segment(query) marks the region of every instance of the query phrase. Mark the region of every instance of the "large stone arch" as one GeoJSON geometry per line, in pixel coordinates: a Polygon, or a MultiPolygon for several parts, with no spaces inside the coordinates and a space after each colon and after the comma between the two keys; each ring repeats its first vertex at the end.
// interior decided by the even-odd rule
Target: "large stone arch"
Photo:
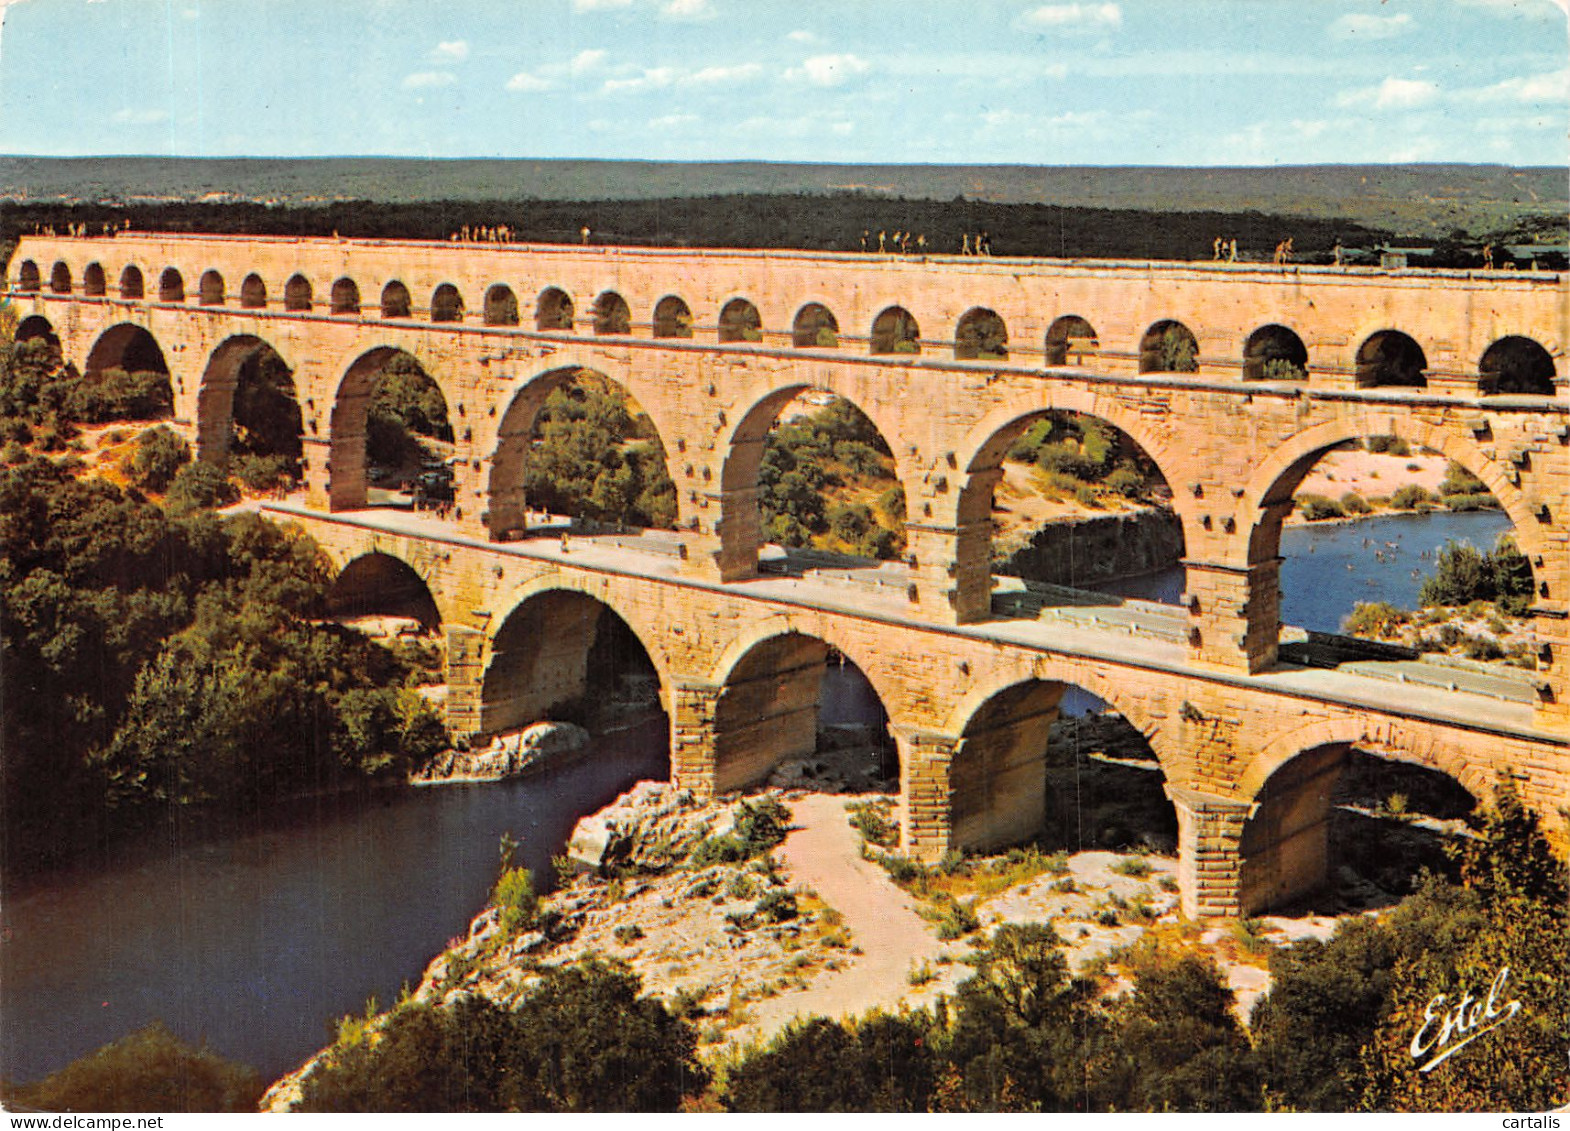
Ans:
{"type": "Polygon", "coordinates": [[[636,638],[655,671],[661,705],[670,704],[671,662],[664,645],[667,624],[658,609],[646,611],[635,599],[622,599],[612,578],[556,572],[541,575],[509,592],[492,607],[484,642],[482,674],[480,678],[479,733],[490,734],[533,719],[525,716],[549,710],[567,699],[584,694],[592,639],[584,639],[585,631],[597,631],[602,610],[614,615],[636,638]],[[527,658],[523,677],[533,685],[511,693],[511,703],[496,702],[505,693],[498,664],[508,653],[508,636],[516,615],[528,616],[532,606],[546,622],[535,635],[535,652],[527,658]]]}
{"type": "Polygon", "coordinates": [[[808,624],[785,624],[773,619],[753,627],[731,642],[712,669],[712,685],[718,690],[713,714],[712,790],[723,794],[760,783],[782,762],[812,756],[817,750],[822,681],[831,647],[857,667],[871,686],[887,718],[893,721],[888,674],[878,663],[878,654],[838,628],[834,618],[819,618],[808,624]]]}
{"type": "Polygon", "coordinates": [[[1144,452],[1172,490],[1172,504],[1182,526],[1184,544],[1190,553],[1201,543],[1194,516],[1175,472],[1185,462],[1169,450],[1163,437],[1151,429],[1140,415],[1128,411],[1117,402],[1075,387],[1046,383],[1029,403],[1012,403],[993,410],[968,432],[955,452],[954,467],[959,489],[951,493],[953,511],[930,516],[931,520],[954,523],[959,542],[954,551],[957,561],[977,563],[977,568],[962,571],[955,603],[971,617],[990,609],[991,578],[992,512],[995,489],[1002,476],[1002,462],[1010,446],[1035,419],[1050,411],[1071,412],[1099,419],[1120,430],[1144,452]]]}
{"type": "Polygon", "coordinates": [[[333,616],[356,616],[378,614],[416,619],[424,630],[440,628],[442,617],[429,581],[409,561],[378,547],[350,557],[338,568],[327,597],[327,612],[333,616]]]}
{"type": "Polygon", "coordinates": [[[1079,664],[1050,655],[1038,655],[1000,670],[988,681],[971,686],[952,708],[942,729],[946,733],[961,734],[969,721],[986,702],[1012,686],[1031,681],[1052,682],[1078,687],[1102,700],[1114,711],[1128,720],[1150,743],[1169,780],[1180,780],[1184,775],[1179,772],[1184,764],[1179,752],[1165,750],[1165,738],[1157,720],[1150,715],[1139,700],[1092,665],[1079,664]]]}
{"type": "Polygon", "coordinates": [[[1147,740],[1165,783],[1176,779],[1179,760],[1165,748],[1161,733],[1136,700],[1093,668],[1063,663],[1045,655],[1017,665],[968,690],[951,712],[944,730],[955,737],[946,791],[949,800],[950,848],[993,849],[1030,840],[1045,830],[1047,792],[1047,745],[1052,726],[1058,721],[1061,696],[1071,686],[1092,692],[1119,713],[1147,740]]]}
{"type": "Polygon", "coordinates": [[[1249,804],[1237,838],[1237,899],[1240,912],[1245,916],[1293,900],[1325,885],[1332,873],[1330,830],[1336,791],[1354,749],[1442,773],[1460,785],[1480,804],[1487,801],[1491,775],[1501,767],[1477,765],[1459,748],[1435,738],[1402,729],[1389,720],[1346,718],[1312,722],[1276,739],[1251,761],[1238,786],[1249,804]]]}
{"type": "Polygon", "coordinates": [[[439,389],[449,413],[455,403],[452,389],[443,381],[440,370],[426,351],[416,343],[405,346],[387,344],[357,349],[354,360],[345,367],[335,392],[330,421],[329,440],[330,444],[328,489],[329,509],[334,511],[361,508],[367,505],[367,421],[369,409],[383,368],[394,355],[402,353],[412,358],[439,389]]]}
{"type": "Polygon", "coordinates": [[[49,319],[39,313],[25,316],[17,325],[14,337],[15,342],[21,343],[37,339],[42,339],[58,352],[61,345],[58,335],[49,319]]]}
{"type": "Polygon", "coordinates": [[[510,532],[523,529],[526,506],[522,485],[523,464],[530,449],[537,418],[551,392],[571,384],[580,372],[588,372],[619,387],[653,423],[661,454],[672,482],[677,483],[668,437],[681,435],[656,409],[654,398],[639,397],[639,384],[632,380],[629,364],[609,373],[603,363],[569,357],[556,359],[556,364],[516,384],[504,397],[505,407],[498,423],[494,448],[490,454],[486,493],[485,524],[493,540],[505,540],[510,532]]]}
{"type": "Polygon", "coordinates": [[[807,379],[774,386],[754,396],[726,439],[720,474],[720,514],[713,527],[720,541],[718,562],[722,578],[733,579],[750,576],[756,569],[758,551],[763,542],[758,496],[758,474],[767,437],[781,411],[791,400],[812,389],[822,389],[848,400],[870,420],[891,451],[896,481],[908,490],[907,469],[896,441],[900,434],[879,417],[881,405],[871,411],[851,397],[823,383],[807,379]]]}
{"type": "Polygon", "coordinates": [[[112,325],[99,334],[88,353],[84,370],[85,376],[94,377],[105,370],[116,368],[132,371],[170,373],[166,354],[149,329],[136,323],[121,322],[112,325]]]}
{"type": "Polygon", "coordinates": [[[1452,429],[1434,426],[1411,418],[1407,413],[1368,407],[1298,433],[1276,447],[1254,473],[1240,495],[1236,517],[1241,553],[1235,553],[1232,564],[1244,566],[1278,558],[1281,527],[1292,507],[1294,491],[1325,453],[1344,443],[1376,435],[1395,435],[1413,445],[1431,448],[1464,467],[1482,481],[1512,521],[1519,548],[1530,557],[1543,554],[1547,548],[1538,522],[1520,489],[1509,480],[1499,462],[1485,456],[1479,445],[1452,429]]]}
{"type": "Polygon", "coordinates": [[[197,401],[196,458],[222,466],[228,457],[234,418],[234,399],[238,386],[240,369],[246,360],[261,350],[268,349],[277,354],[292,371],[298,371],[294,361],[273,341],[250,334],[235,334],[223,340],[212,351],[203,370],[197,401]]]}
{"type": "Polygon", "coordinates": [[[1385,719],[1350,717],[1312,720],[1278,736],[1250,759],[1238,782],[1238,793],[1243,799],[1253,801],[1271,778],[1290,761],[1315,749],[1336,745],[1362,748],[1383,757],[1441,771],[1457,781],[1480,801],[1489,799],[1497,768],[1494,763],[1480,763],[1468,757],[1463,748],[1385,719]]]}

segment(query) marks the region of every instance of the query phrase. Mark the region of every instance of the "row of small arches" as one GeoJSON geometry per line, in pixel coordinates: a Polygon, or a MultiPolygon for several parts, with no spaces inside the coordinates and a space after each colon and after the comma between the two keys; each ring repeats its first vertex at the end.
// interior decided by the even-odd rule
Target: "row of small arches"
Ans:
{"type": "MultiPolygon", "coordinates": [[[[1555,366],[1546,349],[1528,337],[1510,336],[1493,343],[1479,361],[1485,392],[1555,395],[1555,366]]],[[[1369,336],[1356,355],[1358,386],[1425,387],[1428,361],[1419,343],[1404,333],[1388,329],[1369,336]]],[[[1243,345],[1244,379],[1299,380],[1307,378],[1308,352],[1300,336],[1288,327],[1273,324],[1256,329],[1243,345]]],[[[1139,372],[1186,371],[1198,368],[1198,340],[1181,322],[1163,319],[1147,328],[1138,345],[1139,372]]],[[[977,306],[961,317],[956,326],[952,354],[958,360],[1007,360],[1010,351],[1006,323],[995,311],[977,306]]],[[[1099,335],[1088,320],[1075,314],[1056,318],[1045,335],[1043,351],[1048,366],[1080,364],[1100,353],[1099,335]]],[[[868,342],[871,355],[916,355],[924,343],[916,319],[903,307],[891,306],[874,318],[868,342]]],[[[793,349],[834,349],[839,347],[840,326],[832,311],[818,303],[808,303],[797,313],[792,328],[793,349]]],[[[758,308],[745,298],[734,298],[721,309],[716,328],[719,343],[762,342],[764,330],[758,308]]],[[[571,332],[577,323],[572,296],[552,286],[539,294],[532,319],[538,332],[571,332]]],[[[668,295],[655,304],[651,326],[655,338],[692,339],[695,322],[690,306],[678,296],[668,295]]],[[[597,296],[589,314],[595,335],[631,335],[632,319],[628,302],[613,290],[597,296]]],[[[487,326],[512,326],[521,324],[519,298],[508,285],[497,283],[485,292],[481,318],[487,326]]],[[[432,293],[428,309],[430,322],[461,322],[467,310],[456,286],[445,282],[432,293]]],[[[327,308],[334,316],[358,316],[363,309],[359,287],[352,278],[342,277],[332,284],[327,308]]],[[[412,319],[414,310],[409,289],[396,279],[382,288],[380,314],[387,319],[412,319]]],[[[284,284],[284,310],[309,313],[317,304],[310,280],[297,273],[284,284]]],[[[209,269],[199,280],[196,297],[200,305],[221,306],[227,302],[226,282],[219,272],[209,269]]],[[[265,282],[254,272],[242,281],[238,304],[244,309],[264,309],[269,298],[265,282]]],[[[172,266],[159,275],[158,296],[161,302],[186,302],[185,278],[172,266]]],[[[118,290],[123,300],[147,297],[141,268],[129,264],[121,273],[118,290]]],[[[90,297],[107,293],[104,269],[95,262],[84,269],[83,292],[90,297]]],[[[19,290],[32,293],[42,289],[38,265],[28,259],[20,265],[19,290]]],[[[70,266],[60,260],[51,270],[50,291],[60,294],[72,293],[70,266]]]]}

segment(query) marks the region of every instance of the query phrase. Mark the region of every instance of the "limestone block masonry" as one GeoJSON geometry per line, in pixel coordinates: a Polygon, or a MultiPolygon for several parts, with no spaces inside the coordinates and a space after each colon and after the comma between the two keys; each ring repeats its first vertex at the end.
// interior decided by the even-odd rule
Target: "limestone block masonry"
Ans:
{"type": "Polygon", "coordinates": [[[1055,692],[988,705],[1021,685],[1081,685],[1111,703],[1151,739],[1179,817],[1185,909],[1191,914],[1237,914],[1289,896],[1323,878],[1323,826],[1302,798],[1324,775],[1274,774],[1303,755],[1355,745],[1444,770],[1481,796],[1506,772],[1533,806],[1550,813],[1570,799],[1570,286],[1563,275],[535,246],[124,234],[108,239],[23,238],[13,259],[9,293],[22,337],[56,335],[66,359],[88,372],[160,358],[175,392],[176,420],[205,460],[225,460],[240,363],[266,345],[290,367],[304,427],[308,508],[279,508],[320,540],[340,566],[371,552],[408,562],[434,595],[448,639],[451,723],[478,733],[578,679],[571,633],[593,635],[602,605],[631,626],[655,662],[672,728],[672,775],[700,791],[737,787],[802,741],[814,705],[802,679],[821,642],[852,658],[879,691],[900,748],[905,847],[923,858],[1018,831],[1034,772],[1022,747],[1055,707],[1055,692]],[[1297,485],[1326,450],[1386,433],[1438,451],[1475,473],[1501,503],[1533,568],[1538,669],[1530,706],[1279,666],[1279,534],[1297,485]],[[1123,430],[1152,458],[1172,489],[1185,545],[1187,638],[1159,647],[1001,619],[991,609],[991,500],[1009,444],[1048,409],[1090,413],[1123,430]],[[887,439],[907,501],[907,561],[881,572],[897,581],[874,600],[794,591],[758,572],[757,468],[768,429],[785,404],[813,388],[850,398],[887,439]],[[507,541],[522,524],[521,468],[544,397],[583,368],[622,385],[654,422],[678,497],[678,554],[634,561],[553,555],[537,543],[507,541]],[[457,499],[449,519],[410,533],[368,504],[364,420],[384,364],[401,350],[439,384],[456,437],[457,499]],[[1193,372],[1159,372],[1159,330],[1177,322],[1198,346],[1193,372]],[[978,317],[1002,323],[1003,341],[983,359],[966,345],[978,317]],[[525,654],[554,625],[552,662],[525,654]]]}

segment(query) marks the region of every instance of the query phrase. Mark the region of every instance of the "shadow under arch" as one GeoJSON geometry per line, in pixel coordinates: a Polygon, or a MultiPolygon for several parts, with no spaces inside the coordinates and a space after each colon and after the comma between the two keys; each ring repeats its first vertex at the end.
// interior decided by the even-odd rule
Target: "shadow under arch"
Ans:
{"type": "Polygon", "coordinates": [[[363,350],[346,368],[335,392],[329,427],[329,509],[333,511],[364,508],[368,505],[368,483],[369,461],[367,451],[369,411],[383,373],[389,362],[400,355],[411,359],[441,395],[444,416],[451,422],[452,398],[426,357],[412,349],[383,345],[363,350]]]}
{"type": "Polygon", "coordinates": [[[19,344],[37,339],[41,339],[57,352],[62,346],[52,323],[42,315],[34,314],[23,318],[17,325],[14,336],[14,341],[19,344]]]}
{"type": "Polygon", "coordinates": [[[744,412],[728,436],[720,477],[720,514],[714,528],[719,537],[722,575],[745,576],[756,570],[759,549],[764,541],[758,492],[759,472],[770,431],[786,406],[804,393],[820,390],[847,401],[870,420],[889,451],[894,467],[894,479],[903,489],[907,474],[899,452],[889,437],[898,436],[858,402],[816,381],[799,381],[772,388],[757,398],[744,412]]]}
{"type": "Polygon", "coordinates": [[[152,333],[141,325],[121,321],[101,333],[89,351],[85,367],[85,376],[92,379],[108,369],[118,368],[128,372],[152,372],[168,375],[169,371],[164,352],[152,333]]]}
{"type": "Polygon", "coordinates": [[[1553,357],[1545,347],[1534,338],[1522,335],[1505,335],[1491,343],[1479,360],[1479,391],[1481,395],[1509,395],[1554,396],[1556,392],[1556,371],[1553,357]]]}
{"type": "MultiPolygon", "coordinates": [[[[1423,786],[1425,777],[1447,782],[1452,815],[1463,815],[1489,798],[1491,774],[1459,748],[1356,719],[1313,722],[1278,738],[1252,760],[1239,784],[1240,793],[1252,803],[1239,840],[1239,904],[1244,915],[1300,901],[1330,886],[1341,862],[1334,858],[1336,812],[1345,781],[1355,769],[1372,767],[1383,780],[1401,777],[1423,786]],[[1465,794],[1468,804],[1453,806],[1456,793],[1465,794]]],[[[1374,844],[1375,853],[1399,858],[1400,846],[1374,844]]],[[[1377,815],[1358,814],[1359,820],[1378,822],[1377,815]]],[[[1372,831],[1376,841],[1383,829],[1372,831]]]]}
{"type": "MultiPolygon", "coordinates": [[[[225,464],[230,453],[235,421],[235,401],[245,364],[265,353],[275,354],[292,375],[297,368],[272,342],[255,335],[239,334],[225,339],[213,349],[204,368],[198,393],[196,458],[220,466],[225,464]]],[[[303,431],[302,418],[291,380],[291,391],[297,435],[303,431]]]]}
{"type": "Polygon", "coordinates": [[[722,794],[761,784],[783,763],[794,761],[852,762],[839,769],[852,787],[886,789],[899,779],[899,756],[889,729],[889,691],[881,665],[855,641],[834,630],[832,619],[806,627],[765,622],[732,641],[713,668],[712,679],[721,692],[714,713],[714,793],[722,794]],[[864,732],[858,749],[852,736],[852,752],[837,759],[827,723],[843,720],[825,709],[829,698],[851,698],[855,705],[842,717],[864,732]]]}
{"type": "Polygon", "coordinates": [[[442,617],[428,583],[413,566],[401,558],[379,550],[361,554],[346,562],[331,584],[327,598],[327,612],[332,617],[356,617],[378,615],[414,619],[425,632],[440,628],[442,617]]]}
{"type": "Polygon", "coordinates": [[[1147,847],[1170,853],[1177,849],[1177,811],[1165,792],[1172,764],[1157,753],[1150,722],[1113,712],[1068,717],[1059,710],[1067,690],[1094,688],[1108,703],[1124,698],[1103,680],[1045,671],[973,690],[951,715],[950,732],[960,736],[949,764],[950,846],[962,850],[990,850],[1030,841],[1067,849],[1147,847]]]}
{"type": "MultiPolygon", "coordinates": [[[[661,628],[639,618],[630,601],[623,605],[609,596],[603,580],[560,573],[541,576],[512,592],[490,620],[495,627],[487,635],[480,701],[479,734],[494,734],[548,719],[588,722],[594,716],[593,700],[602,701],[627,688],[605,688],[606,680],[631,685],[652,680],[654,697],[663,711],[669,700],[669,659],[659,645],[661,628]]],[[[647,689],[631,687],[630,695],[647,689]]]]}
{"type": "Polygon", "coordinates": [[[663,437],[670,434],[666,425],[620,376],[611,376],[592,365],[567,360],[527,379],[512,389],[498,425],[496,445],[492,452],[486,486],[485,524],[493,540],[505,541],[512,532],[525,529],[528,506],[524,485],[524,475],[540,415],[552,393],[588,378],[620,392],[637,411],[648,418],[653,428],[656,455],[674,484],[670,450],[663,437]]]}

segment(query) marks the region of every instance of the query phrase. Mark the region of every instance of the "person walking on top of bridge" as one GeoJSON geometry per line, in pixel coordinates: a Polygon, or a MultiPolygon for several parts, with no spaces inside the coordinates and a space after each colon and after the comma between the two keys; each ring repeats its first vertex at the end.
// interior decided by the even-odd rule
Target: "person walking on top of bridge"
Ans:
{"type": "Polygon", "coordinates": [[[962,233],[962,243],[961,254],[968,257],[972,252],[969,233],[962,233]]]}

